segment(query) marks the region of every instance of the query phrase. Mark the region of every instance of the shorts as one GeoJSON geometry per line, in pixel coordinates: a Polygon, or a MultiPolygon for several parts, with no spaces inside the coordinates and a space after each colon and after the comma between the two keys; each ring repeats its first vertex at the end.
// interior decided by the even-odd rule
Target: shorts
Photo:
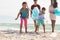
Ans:
{"type": "Polygon", "coordinates": [[[56,18],[55,14],[52,14],[51,12],[50,17],[51,20],[56,20],[56,18]]]}
{"type": "Polygon", "coordinates": [[[39,26],[44,24],[44,20],[37,20],[37,25],[39,26]]]}

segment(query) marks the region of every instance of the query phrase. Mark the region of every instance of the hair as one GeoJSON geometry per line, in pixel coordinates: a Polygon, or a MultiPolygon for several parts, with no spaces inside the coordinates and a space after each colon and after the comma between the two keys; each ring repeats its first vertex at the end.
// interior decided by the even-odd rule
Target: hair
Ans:
{"type": "Polygon", "coordinates": [[[27,4],[27,2],[23,2],[22,5],[25,4],[27,4]]]}
{"type": "Polygon", "coordinates": [[[57,6],[57,2],[58,1],[54,0],[54,6],[52,7],[56,8],[57,6]]]}
{"type": "Polygon", "coordinates": [[[38,0],[34,0],[32,1],[36,1],[38,0]]]}
{"type": "Polygon", "coordinates": [[[46,10],[45,6],[44,8],[43,6],[42,10],[46,10]]]}
{"type": "MultiPolygon", "coordinates": [[[[57,2],[58,1],[54,0],[54,4],[53,7],[56,8],[57,8],[57,2]]],[[[52,0],[51,0],[51,4],[52,4],[52,0]]]]}

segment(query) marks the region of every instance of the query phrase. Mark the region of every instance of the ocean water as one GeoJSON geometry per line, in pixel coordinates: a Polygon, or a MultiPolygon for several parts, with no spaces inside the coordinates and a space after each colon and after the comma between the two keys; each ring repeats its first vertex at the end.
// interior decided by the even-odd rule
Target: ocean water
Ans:
{"type": "MultiPolygon", "coordinates": [[[[21,26],[17,23],[18,24],[14,23],[0,23],[0,28],[5,28],[10,29],[8,28],[12,29],[10,28],[19,29],[20,27],[21,26]]],[[[34,25],[32,24],[28,24],[28,30],[29,30],[33,31],[34,29],[34,25]]],[[[59,31],[60,33],[60,25],[58,24],[56,24],[55,27],[55,31],[59,31]]],[[[51,30],[52,28],[50,24],[46,24],[46,30],[51,30]]],[[[40,27],[40,30],[43,30],[42,24],[40,27]]],[[[24,25],[23,28],[24,30],[24,25]]]]}

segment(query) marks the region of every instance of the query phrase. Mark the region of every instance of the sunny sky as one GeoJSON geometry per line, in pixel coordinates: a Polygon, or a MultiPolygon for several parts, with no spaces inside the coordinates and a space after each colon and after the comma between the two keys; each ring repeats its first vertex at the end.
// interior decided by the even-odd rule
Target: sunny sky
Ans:
{"type": "MultiPolygon", "coordinates": [[[[28,4],[29,9],[33,3],[33,0],[0,0],[0,23],[19,23],[20,20],[19,19],[16,21],[14,20],[16,17],[19,10],[22,6],[22,4],[21,6],[22,2],[26,1],[28,4]]],[[[50,23],[49,12],[49,10],[50,0],[38,0],[38,4],[42,7],[40,8],[45,7],[46,9],[46,13],[45,18],[46,16],[46,21],[49,21],[46,23],[50,23]]],[[[56,23],[59,24],[60,24],[59,20],[60,22],[60,17],[57,17],[57,19],[56,23]]],[[[60,9],[60,2],[59,4],[60,0],[57,0],[58,4],[58,8],[60,9]]],[[[27,21],[30,23],[32,23],[29,21],[32,21],[33,22],[31,18],[27,21]]]]}

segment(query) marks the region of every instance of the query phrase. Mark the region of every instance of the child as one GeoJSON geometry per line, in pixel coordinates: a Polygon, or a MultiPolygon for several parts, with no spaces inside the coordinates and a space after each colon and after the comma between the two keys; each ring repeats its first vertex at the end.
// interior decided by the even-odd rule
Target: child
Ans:
{"type": "Polygon", "coordinates": [[[44,31],[45,34],[45,29],[44,18],[45,10],[46,10],[43,6],[42,11],[39,15],[38,19],[37,20],[37,24],[36,28],[37,26],[36,31],[36,33],[39,28],[40,24],[42,24],[44,31]]]}
{"type": "Polygon", "coordinates": [[[36,21],[38,14],[39,13],[34,12],[33,14],[32,10],[33,12],[34,8],[38,8],[40,11],[40,7],[41,8],[39,4],[37,4],[37,1],[39,0],[33,0],[34,4],[31,6],[31,16],[34,22],[35,30],[36,32],[36,21]]]}
{"type": "Polygon", "coordinates": [[[20,10],[17,16],[16,21],[18,18],[20,14],[21,16],[20,15],[21,20],[20,27],[20,32],[22,32],[22,28],[23,22],[24,20],[25,31],[27,34],[27,19],[29,16],[29,11],[27,7],[27,3],[25,2],[22,3],[22,8],[20,10]]]}

